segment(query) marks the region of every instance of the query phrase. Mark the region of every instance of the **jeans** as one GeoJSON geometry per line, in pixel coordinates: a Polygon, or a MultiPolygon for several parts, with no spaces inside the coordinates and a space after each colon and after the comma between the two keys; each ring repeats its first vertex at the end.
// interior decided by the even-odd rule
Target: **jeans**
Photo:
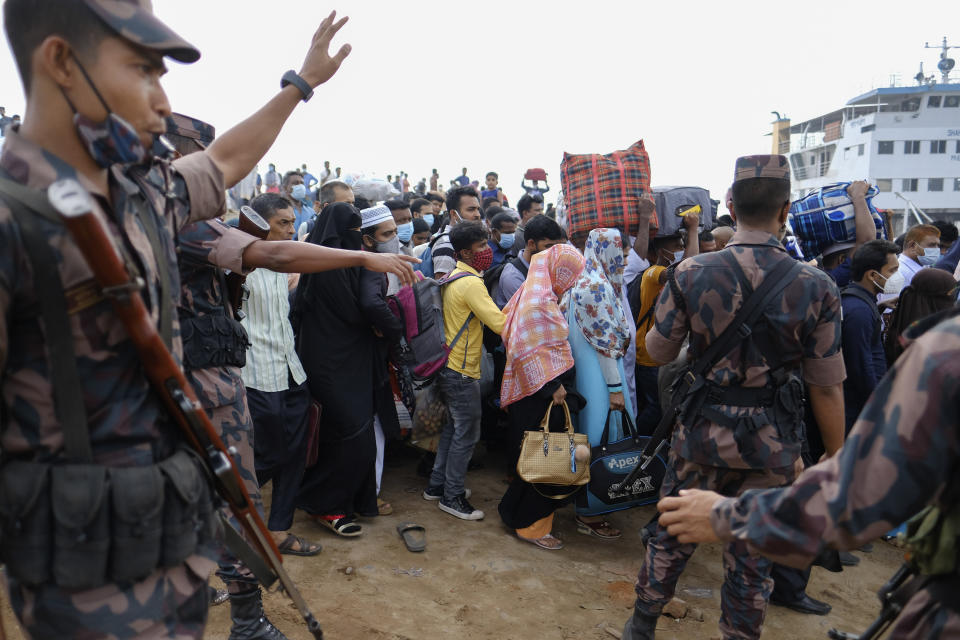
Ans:
{"type": "Polygon", "coordinates": [[[433,469],[430,479],[430,487],[442,486],[445,501],[465,493],[465,476],[474,448],[480,437],[482,408],[481,401],[480,381],[461,374],[445,367],[439,374],[436,382],[439,386],[440,395],[447,404],[451,420],[445,426],[440,438],[433,469]]]}

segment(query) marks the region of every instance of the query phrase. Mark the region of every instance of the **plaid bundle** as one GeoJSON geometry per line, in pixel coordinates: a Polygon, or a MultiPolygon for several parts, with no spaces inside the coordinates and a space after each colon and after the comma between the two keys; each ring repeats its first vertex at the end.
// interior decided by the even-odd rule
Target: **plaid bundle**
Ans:
{"type": "MultiPolygon", "coordinates": [[[[788,215],[788,221],[796,236],[803,254],[809,258],[819,255],[831,245],[839,243],[852,243],[856,241],[854,208],[846,190],[850,183],[844,182],[824,186],[793,202],[788,215]]],[[[866,196],[866,200],[877,230],[877,239],[885,237],[885,229],[882,218],[871,200],[879,191],[872,185],[866,196]]]]}
{"type": "Polygon", "coordinates": [[[626,150],[603,155],[595,154],[572,155],[565,152],[561,167],[561,176],[568,223],[568,233],[574,242],[585,240],[591,229],[605,227],[622,229],[632,236],[638,224],[637,206],[639,198],[650,195],[650,168],[648,155],[641,139],[626,150]]]}

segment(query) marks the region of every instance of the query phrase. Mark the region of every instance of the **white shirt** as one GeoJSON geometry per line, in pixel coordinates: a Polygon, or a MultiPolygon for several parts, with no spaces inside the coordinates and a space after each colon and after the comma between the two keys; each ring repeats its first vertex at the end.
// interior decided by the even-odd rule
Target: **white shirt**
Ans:
{"type": "Polygon", "coordinates": [[[638,255],[631,246],[628,256],[626,265],[624,271],[624,284],[628,285],[634,280],[646,269],[650,266],[649,261],[638,255]]]}
{"type": "Polygon", "coordinates": [[[911,284],[912,279],[916,273],[924,267],[914,260],[902,253],[898,256],[899,270],[904,276],[904,285],[905,287],[911,284]]]}
{"type": "Polygon", "coordinates": [[[306,374],[295,350],[293,330],[289,320],[288,275],[260,268],[250,273],[245,280],[250,296],[242,303],[242,309],[246,316],[241,322],[248,334],[251,345],[247,351],[246,364],[241,371],[241,376],[246,387],[265,392],[280,392],[288,389],[290,375],[298,386],[306,380],[306,374]]]}

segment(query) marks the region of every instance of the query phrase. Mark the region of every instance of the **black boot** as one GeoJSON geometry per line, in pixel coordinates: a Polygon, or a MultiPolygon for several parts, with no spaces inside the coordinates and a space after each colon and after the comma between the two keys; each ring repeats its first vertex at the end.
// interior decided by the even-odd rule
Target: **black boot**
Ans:
{"type": "Polygon", "coordinates": [[[659,615],[649,615],[642,612],[635,606],[634,612],[632,616],[626,623],[622,633],[622,640],[654,640],[654,636],[659,615]]]}
{"type": "Polygon", "coordinates": [[[258,588],[253,591],[237,594],[230,594],[230,598],[232,626],[229,640],[288,640],[286,636],[283,634],[266,619],[262,604],[261,590],[258,588]]]}

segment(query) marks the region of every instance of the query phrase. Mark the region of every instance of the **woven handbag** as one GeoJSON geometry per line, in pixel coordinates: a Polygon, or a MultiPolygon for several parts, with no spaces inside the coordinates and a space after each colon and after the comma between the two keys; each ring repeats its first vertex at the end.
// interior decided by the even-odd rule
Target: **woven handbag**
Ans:
{"type": "Polygon", "coordinates": [[[565,432],[549,432],[550,415],[555,403],[551,402],[539,430],[525,432],[517,465],[518,476],[530,484],[546,484],[560,486],[581,486],[590,483],[590,463],[578,462],[574,456],[576,446],[581,444],[589,447],[589,442],[586,434],[575,433],[567,404],[563,403],[566,428],[565,432]]]}

